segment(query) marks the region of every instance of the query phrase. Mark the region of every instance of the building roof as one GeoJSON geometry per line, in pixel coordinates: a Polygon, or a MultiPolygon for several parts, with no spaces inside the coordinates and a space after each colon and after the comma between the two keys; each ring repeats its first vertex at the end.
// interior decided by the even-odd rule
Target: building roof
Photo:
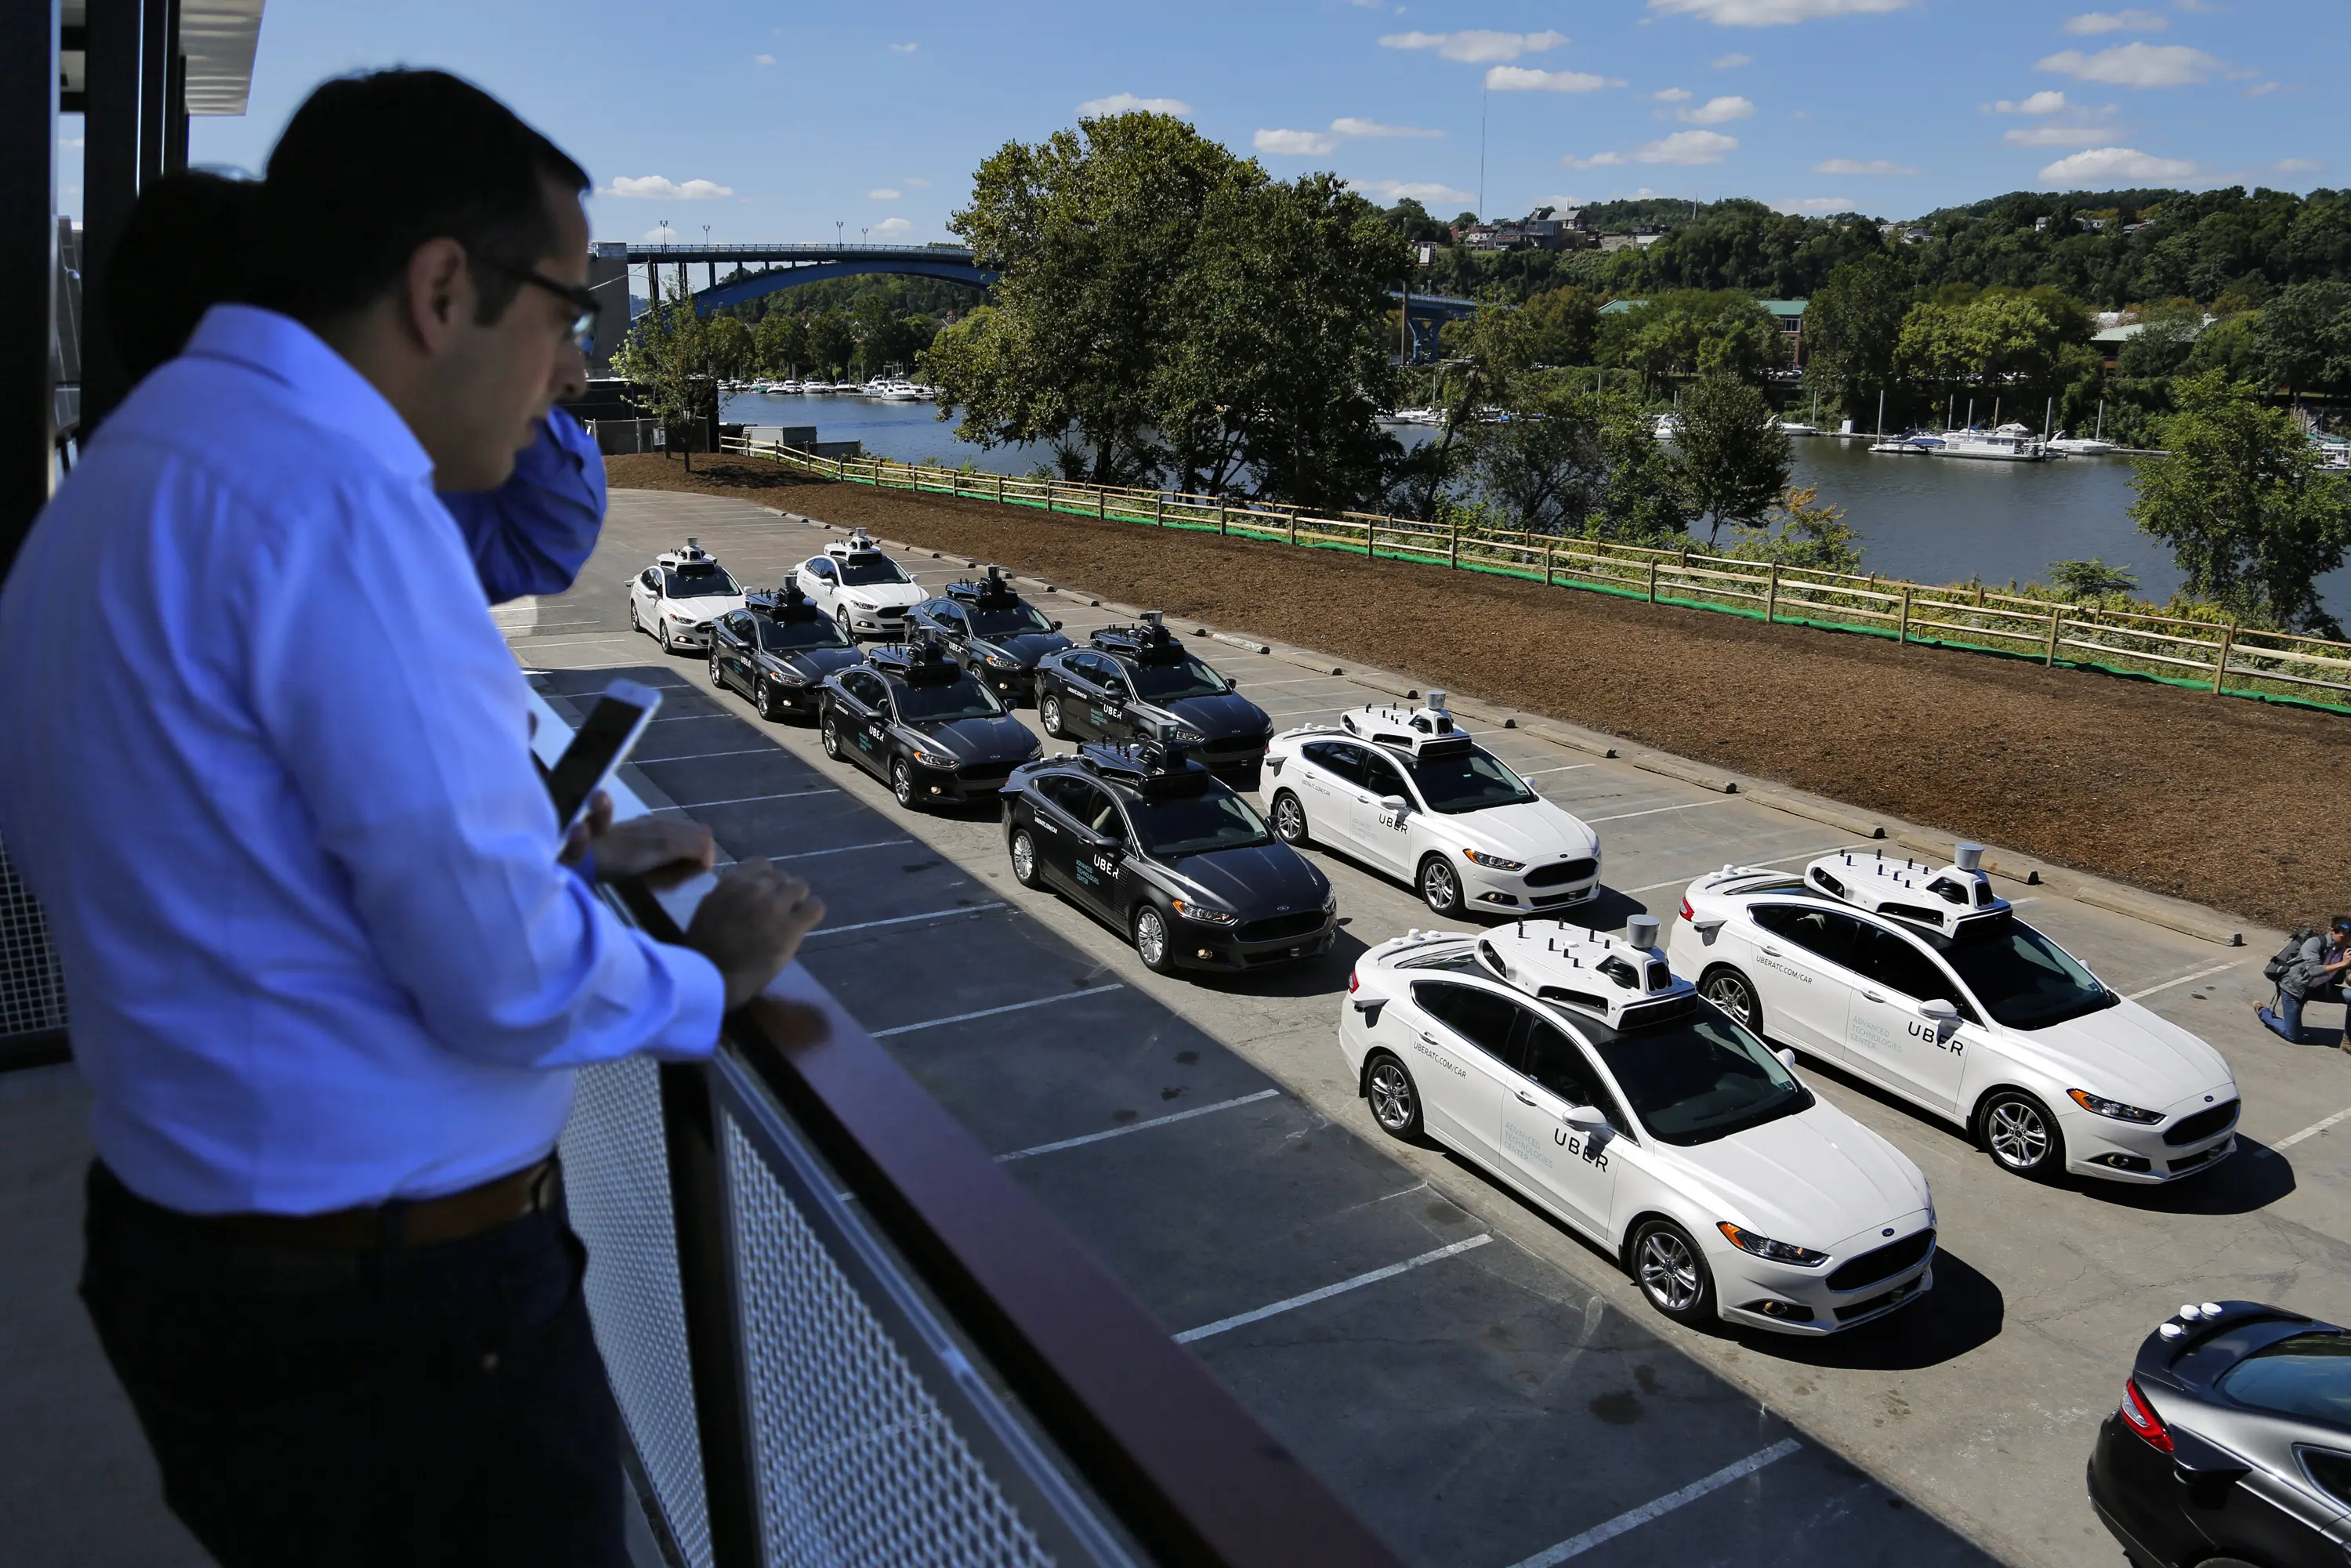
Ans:
{"type": "Polygon", "coordinates": [[[190,115],[244,115],[246,110],[265,0],[181,0],[181,45],[187,57],[186,102],[190,115]]]}

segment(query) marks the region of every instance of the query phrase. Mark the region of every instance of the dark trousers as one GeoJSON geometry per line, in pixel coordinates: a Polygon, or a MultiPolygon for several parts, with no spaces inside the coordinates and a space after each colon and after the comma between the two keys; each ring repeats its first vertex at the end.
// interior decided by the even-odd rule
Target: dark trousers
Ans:
{"type": "Polygon", "coordinates": [[[160,1464],[167,1503],[225,1568],[554,1564],[626,1568],[620,1425],[580,1290],[584,1253],[560,1205],[464,1239],[405,1250],[394,1243],[363,1255],[251,1246],[132,1194],[100,1164],[90,1171],[82,1296],[160,1464]]]}

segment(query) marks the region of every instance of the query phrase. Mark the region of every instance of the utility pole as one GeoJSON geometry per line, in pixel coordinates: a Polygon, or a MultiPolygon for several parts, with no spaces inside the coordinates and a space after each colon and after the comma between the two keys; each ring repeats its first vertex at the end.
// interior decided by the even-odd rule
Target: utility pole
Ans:
{"type": "Polygon", "coordinates": [[[1478,203],[1479,208],[1478,218],[1480,223],[1486,221],[1486,175],[1488,106],[1490,90],[1481,87],[1480,120],[1480,142],[1478,203]]]}

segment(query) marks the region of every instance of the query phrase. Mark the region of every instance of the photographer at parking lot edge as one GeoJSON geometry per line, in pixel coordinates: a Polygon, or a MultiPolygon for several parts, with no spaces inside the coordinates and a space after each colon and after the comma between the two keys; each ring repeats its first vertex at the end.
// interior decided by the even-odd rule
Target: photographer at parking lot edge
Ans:
{"type": "Polygon", "coordinates": [[[2336,915],[2324,936],[2305,934],[2292,955],[2282,952],[2265,967],[2264,975],[2277,983],[2279,988],[2278,1008],[2274,1013],[2266,1006],[2256,1006],[2257,1017],[2263,1025],[2290,1042],[2301,1043],[2303,1013],[2308,1002],[2345,1002],[2344,978],[2351,970],[2351,916],[2336,915]]]}
{"type": "MultiPolygon", "coordinates": [[[[488,614],[462,536],[434,491],[499,486],[555,398],[580,382],[587,236],[581,170],[486,94],[442,73],[395,71],[326,84],[299,109],[270,158],[263,230],[282,243],[255,306],[224,305],[114,413],[33,528],[0,598],[0,833],[48,915],[71,997],[76,1059],[95,1096],[83,1298],[157,1456],[169,1504],[223,1564],[624,1563],[619,1423],[589,1326],[553,1153],[579,1066],[639,1052],[707,1056],[723,1013],[765,987],[821,909],[764,862],[719,881],[677,948],[643,939],[558,862],[559,821],[528,754],[528,688],[488,614]]],[[[604,875],[710,863],[707,834],[665,823],[609,830],[593,845],[604,875]]]]}

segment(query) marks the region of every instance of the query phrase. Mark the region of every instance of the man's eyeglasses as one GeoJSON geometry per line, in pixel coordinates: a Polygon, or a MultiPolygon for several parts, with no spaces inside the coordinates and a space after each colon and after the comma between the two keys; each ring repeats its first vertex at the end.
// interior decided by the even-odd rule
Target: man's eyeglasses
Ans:
{"type": "Polygon", "coordinates": [[[591,346],[600,304],[588,287],[565,284],[548,277],[532,268],[520,267],[492,258],[483,258],[494,268],[521,282],[534,285],[557,296],[574,307],[579,313],[570,325],[569,335],[584,354],[591,346]]]}

